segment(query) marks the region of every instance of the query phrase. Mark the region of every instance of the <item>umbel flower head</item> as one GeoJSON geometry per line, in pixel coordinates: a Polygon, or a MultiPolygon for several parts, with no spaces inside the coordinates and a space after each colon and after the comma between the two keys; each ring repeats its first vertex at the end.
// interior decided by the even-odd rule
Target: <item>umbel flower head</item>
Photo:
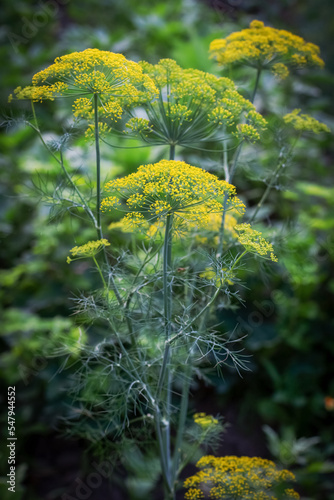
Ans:
{"type": "Polygon", "coordinates": [[[331,132],[327,125],[306,114],[300,114],[301,109],[295,109],[290,113],[286,114],[283,118],[284,122],[290,125],[298,131],[303,132],[312,132],[316,134],[323,132],[331,132]]]}
{"type": "Polygon", "coordinates": [[[244,223],[240,224],[237,224],[234,229],[236,230],[237,234],[237,238],[239,242],[248,252],[257,254],[265,258],[270,259],[275,262],[277,262],[277,258],[274,254],[273,246],[262,237],[262,233],[252,228],[250,224],[244,223]]]}
{"type": "Polygon", "coordinates": [[[321,68],[325,65],[323,61],[319,56],[319,47],[311,43],[304,42],[304,39],[285,30],[280,30],[266,26],[260,21],[255,20],[250,23],[249,28],[231,34],[224,39],[216,39],[211,42],[210,47],[210,51],[211,57],[216,59],[219,65],[226,66],[231,64],[240,63],[260,69],[269,69],[277,76],[284,79],[289,73],[289,68],[294,67],[317,66],[321,68]]]}
{"type": "Polygon", "coordinates": [[[81,52],[75,52],[56,58],[55,63],[33,76],[32,85],[24,88],[18,87],[14,92],[17,99],[30,99],[34,101],[53,100],[58,97],[72,97],[76,99],[73,106],[75,116],[84,118],[91,122],[93,114],[93,107],[92,100],[94,93],[99,99],[99,115],[113,119],[117,119],[121,117],[124,107],[136,105],[150,99],[157,94],[157,90],[149,77],[143,73],[142,69],[137,63],[127,60],[123,55],[97,49],[87,49],[81,52]]]}
{"type": "Polygon", "coordinates": [[[75,260],[82,258],[93,257],[101,251],[105,247],[111,245],[106,239],[102,238],[104,239],[90,241],[83,245],[73,247],[70,251],[72,257],[67,256],[67,262],[68,264],[75,260]]]}
{"type": "Polygon", "coordinates": [[[156,222],[164,222],[167,216],[174,214],[174,229],[186,229],[189,223],[204,227],[208,222],[211,213],[216,212],[223,213],[224,199],[227,199],[227,209],[238,209],[241,213],[245,210],[243,203],[235,195],[235,187],[223,180],[200,168],[189,165],[181,161],[163,160],[158,163],[140,166],[138,171],[125,177],[111,181],[104,186],[112,195],[102,200],[102,210],[116,209],[128,212],[123,219],[123,223],[128,224],[132,228],[139,228],[145,231],[149,226],[156,222]]]}
{"type": "MultiPolygon", "coordinates": [[[[206,498],[204,491],[209,491],[209,499],[224,500],[236,499],[244,500],[276,500],[277,498],[273,488],[288,482],[295,481],[295,476],[287,470],[280,470],[272,461],[256,457],[244,457],[228,456],[224,457],[204,456],[197,462],[196,466],[202,470],[185,480],[184,485],[188,490],[185,494],[185,499],[190,500],[197,500],[206,498]]],[[[285,488],[283,494],[284,495],[279,497],[285,500],[292,499],[299,499],[299,494],[291,488],[285,488]]]]}
{"type": "Polygon", "coordinates": [[[211,415],[207,415],[205,412],[202,412],[194,414],[193,418],[195,423],[198,425],[203,429],[208,429],[206,428],[213,426],[211,425],[216,425],[220,422],[215,418],[211,415]]]}
{"type": "Polygon", "coordinates": [[[174,61],[170,59],[164,59],[155,65],[144,62],[140,63],[144,71],[153,81],[159,91],[159,97],[152,101],[147,101],[144,105],[145,116],[134,116],[128,121],[127,126],[133,133],[139,134],[146,143],[193,146],[202,141],[215,138],[220,127],[225,126],[228,132],[233,133],[240,139],[248,138],[252,141],[259,139],[261,130],[266,127],[266,122],[262,116],[257,113],[253,105],[238,93],[233,82],[227,78],[219,78],[211,74],[192,69],[183,69],[174,61]],[[247,120],[247,125],[239,122],[247,120]]]}

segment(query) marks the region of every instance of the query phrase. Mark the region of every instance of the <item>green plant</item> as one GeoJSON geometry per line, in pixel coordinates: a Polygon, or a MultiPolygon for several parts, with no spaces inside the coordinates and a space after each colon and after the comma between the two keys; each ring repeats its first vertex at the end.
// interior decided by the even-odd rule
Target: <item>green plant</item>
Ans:
{"type": "MultiPolygon", "coordinates": [[[[26,122],[39,136],[46,149],[61,169],[64,181],[52,193],[60,206],[69,208],[92,223],[98,240],[80,240],[68,260],[92,259],[102,285],[75,300],[77,319],[87,328],[89,341],[79,347],[83,367],[78,372],[73,390],[83,409],[71,415],[74,426],[80,434],[94,441],[104,441],[122,435],[144,449],[144,436],[158,452],[166,499],[174,498],[180,473],[194,453],[188,450],[212,440],[212,434],[221,430],[214,418],[208,425],[198,424],[207,431],[195,434],[195,439],[186,433],[189,393],[193,378],[211,365],[221,370],[224,364],[234,365],[236,369],[247,369],[247,364],[237,347],[241,339],[234,336],[234,329],[223,334],[216,324],[213,309],[216,299],[227,310],[240,295],[237,285],[250,254],[276,262],[272,244],[248,223],[239,223],[245,208],[231,182],[237,171],[239,157],[244,144],[259,141],[267,123],[251,102],[240,95],[231,81],[195,70],[182,70],[174,61],[164,60],[156,65],[131,63],[122,56],[93,48],[56,59],[54,65],[35,75],[32,86],[15,89],[17,99],[31,99],[33,122],[26,122]],[[34,102],[65,97],[74,100],[71,127],[83,130],[86,138],[94,143],[96,181],[82,187],[82,176],[71,170],[68,148],[76,141],[69,132],[50,142],[46,140],[39,125],[34,102]],[[126,148],[124,125],[147,144],[162,146],[170,159],[141,166],[138,171],[118,179],[112,178],[105,186],[111,195],[101,200],[101,144],[126,148]],[[224,180],[200,168],[175,159],[176,148],[186,147],[210,154],[209,140],[215,153],[221,153],[224,180]],[[115,223],[126,233],[131,233],[132,252],[118,250],[106,239],[101,208],[126,215],[115,223]],[[109,136],[116,137],[117,144],[110,143],[109,136]]],[[[301,119],[321,131],[327,131],[319,122],[304,118],[295,112],[292,120],[299,125],[301,119]]],[[[270,182],[258,205],[260,210],[274,183],[270,182]]],[[[258,67],[252,101],[259,86],[262,67],[258,67]]],[[[280,158],[272,179],[283,165],[280,158]]],[[[115,229],[115,224],[106,215],[105,219],[115,229]]]]}

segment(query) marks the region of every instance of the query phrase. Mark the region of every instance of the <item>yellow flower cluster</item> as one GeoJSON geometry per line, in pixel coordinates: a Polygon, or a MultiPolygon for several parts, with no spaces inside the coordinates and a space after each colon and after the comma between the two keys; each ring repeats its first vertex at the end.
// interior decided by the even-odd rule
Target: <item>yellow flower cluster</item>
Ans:
{"type": "Polygon", "coordinates": [[[282,80],[288,77],[289,73],[289,71],[286,65],[282,63],[275,63],[271,68],[271,69],[273,73],[277,78],[282,80]]]}
{"type": "Polygon", "coordinates": [[[120,118],[125,108],[138,105],[151,100],[159,93],[148,75],[144,74],[140,65],[126,59],[123,55],[97,49],[87,49],[81,52],[76,52],[57,58],[53,64],[35,75],[32,81],[33,85],[24,88],[18,87],[14,92],[17,99],[30,99],[34,101],[53,100],[57,97],[71,97],[76,98],[73,105],[74,116],[88,121],[94,130],[93,118],[94,114],[92,99],[94,95],[99,95],[98,115],[104,119],[116,120],[120,118]]]}
{"type": "MultiPolygon", "coordinates": [[[[200,232],[195,233],[195,239],[199,244],[204,245],[217,246],[219,239],[218,234],[221,228],[222,222],[222,213],[211,213],[209,216],[209,220],[206,226],[204,232],[202,227],[200,232]]],[[[224,231],[230,236],[228,237],[236,238],[237,234],[234,228],[237,223],[237,219],[240,215],[240,212],[231,210],[225,214],[224,231]]],[[[188,227],[189,231],[193,233],[198,228],[192,227],[191,222],[188,227]]]]}
{"type": "Polygon", "coordinates": [[[218,419],[214,418],[212,415],[208,415],[202,412],[201,413],[197,413],[193,416],[194,422],[198,425],[203,429],[206,429],[210,427],[219,423],[218,419]]]}
{"type": "Polygon", "coordinates": [[[295,109],[290,113],[286,114],[283,119],[286,123],[292,125],[296,130],[304,132],[312,132],[316,134],[323,132],[330,132],[328,126],[322,123],[310,116],[306,114],[300,114],[301,109],[295,109]]]}
{"type": "Polygon", "coordinates": [[[105,185],[106,190],[112,192],[111,196],[104,199],[101,205],[102,210],[116,209],[120,210],[120,199],[124,202],[128,213],[122,220],[133,227],[143,226],[146,230],[148,225],[164,219],[169,214],[174,214],[174,229],[186,228],[190,224],[201,227],[207,225],[213,212],[223,214],[224,199],[227,194],[227,207],[243,213],[244,205],[235,195],[235,187],[204,170],[187,164],[181,161],[167,160],[162,160],[158,163],[140,166],[138,171],[125,177],[111,181],[105,185]]]}
{"type": "MultiPolygon", "coordinates": [[[[53,100],[57,97],[62,96],[68,89],[68,85],[63,82],[56,82],[52,84],[33,86],[28,86],[23,88],[19,86],[14,91],[15,98],[20,99],[25,99],[32,100],[35,102],[45,100],[53,100]]],[[[10,103],[14,96],[11,94],[8,99],[10,103]]]]}
{"type": "Polygon", "coordinates": [[[152,125],[151,127],[149,120],[144,118],[134,117],[127,122],[126,126],[130,129],[135,133],[139,133],[141,135],[147,135],[151,130],[152,125]]]}
{"type": "Polygon", "coordinates": [[[56,58],[55,63],[33,76],[32,85],[23,89],[19,87],[15,92],[17,98],[29,98],[35,100],[52,99],[59,96],[80,96],[97,94],[101,96],[112,98],[119,97],[124,102],[132,101],[136,102],[142,98],[151,99],[156,93],[156,89],[150,78],[143,74],[141,67],[136,63],[126,59],[123,55],[97,49],[87,49],[81,52],[76,52],[56,58]]]}
{"type": "Polygon", "coordinates": [[[76,246],[70,250],[72,257],[76,258],[67,257],[67,263],[71,262],[78,259],[88,257],[94,257],[98,253],[105,247],[111,245],[106,239],[102,239],[98,240],[90,241],[85,244],[80,246],[76,246]]]}
{"type": "Polygon", "coordinates": [[[147,116],[145,119],[134,116],[127,122],[127,127],[140,135],[144,141],[159,144],[172,144],[191,145],[215,136],[217,132],[217,126],[225,125],[229,132],[236,131],[236,126],[243,118],[248,120],[249,126],[254,128],[254,132],[260,132],[266,124],[262,116],[256,113],[254,106],[238,93],[233,82],[227,78],[219,78],[211,74],[192,69],[183,69],[174,61],[170,59],[164,59],[155,65],[144,62],[140,63],[144,71],[153,81],[159,91],[159,98],[144,105],[147,116]]]}
{"type": "Polygon", "coordinates": [[[249,141],[253,143],[259,140],[260,139],[260,135],[259,133],[252,125],[248,124],[239,124],[237,127],[237,131],[233,133],[236,136],[240,139],[244,139],[249,141]]]}
{"type": "MultiPolygon", "coordinates": [[[[190,500],[196,500],[205,498],[203,491],[210,490],[209,494],[210,498],[220,500],[233,498],[243,500],[278,500],[272,490],[276,486],[286,482],[295,480],[294,475],[287,470],[279,470],[273,462],[268,460],[256,457],[244,457],[228,456],[224,457],[204,456],[196,464],[201,470],[194,475],[186,479],[183,486],[188,489],[185,495],[185,499],[190,500]]],[[[299,495],[291,488],[284,489],[284,499],[299,499],[299,495]]]]}
{"type": "MultiPolygon", "coordinates": [[[[182,237],[195,237],[195,241],[202,246],[205,245],[215,246],[219,243],[217,233],[219,232],[222,222],[222,213],[208,213],[208,221],[205,227],[205,232],[203,232],[203,227],[198,228],[196,222],[188,220],[186,226],[180,227],[173,237],[178,238],[182,237]]],[[[150,238],[157,238],[162,235],[164,225],[161,220],[152,223],[154,224],[144,223],[144,219],[140,219],[143,221],[140,228],[143,234],[150,238]]],[[[224,229],[231,237],[236,238],[237,234],[234,228],[237,223],[236,217],[240,215],[240,211],[230,209],[225,215],[225,222],[224,229]]],[[[108,229],[113,230],[118,230],[124,232],[130,232],[134,229],[134,225],[130,222],[128,216],[118,221],[109,224],[108,229]]],[[[210,280],[216,275],[211,267],[206,269],[200,276],[210,280]]],[[[223,278],[225,283],[232,284],[233,276],[228,274],[226,268],[219,279],[223,278]]],[[[120,207],[119,199],[115,197],[115,203],[120,207]]]]}
{"type": "Polygon", "coordinates": [[[280,30],[266,26],[260,21],[255,20],[250,23],[250,28],[233,33],[224,39],[217,39],[211,42],[210,47],[210,51],[211,57],[216,59],[219,64],[224,66],[235,63],[242,63],[253,67],[265,69],[271,69],[273,73],[281,78],[285,78],[289,73],[289,67],[298,67],[313,66],[324,67],[324,62],[319,56],[319,47],[313,44],[305,42],[304,39],[285,30],[280,30]]]}
{"type": "Polygon", "coordinates": [[[262,233],[258,231],[253,229],[250,224],[244,223],[235,225],[235,229],[238,234],[237,238],[240,244],[244,246],[247,251],[251,253],[255,253],[266,258],[270,258],[272,261],[277,262],[277,258],[274,254],[273,246],[262,237],[262,233]]]}

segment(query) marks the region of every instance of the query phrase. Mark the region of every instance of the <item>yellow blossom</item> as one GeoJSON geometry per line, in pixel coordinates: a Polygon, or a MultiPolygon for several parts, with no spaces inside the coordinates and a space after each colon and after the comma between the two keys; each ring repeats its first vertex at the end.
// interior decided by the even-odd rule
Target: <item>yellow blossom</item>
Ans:
{"type": "Polygon", "coordinates": [[[15,92],[17,98],[31,98],[35,100],[51,99],[60,96],[81,96],[97,94],[106,97],[132,98],[135,102],[141,95],[141,90],[145,90],[148,94],[147,99],[156,94],[156,89],[150,78],[143,74],[141,67],[136,63],[126,59],[123,55],[97,49],[87,49],[81,52],[75,52],[56,58],[54,64],[34,75],[31,86],[23,89],[18,87],[15,92]]]}
{"type": "Polygon", "coordinates": [[[148,75],[144,74],[140,64],[127,60],[123,55],[97,49],[87,49],[81,52],[74,52],[57,58],[53,64],[33,76],[32,85],[24,88],[18,87],[14,92],[16,99],[30,99],[34,101],[53,100],[58,97],[74,97],[73,112],[75,117],[87,120],[91,128],[94,128],[93,118],[94,114],[93,103],[93,95],[98,96],[98,115],[104,119],[118,120],[122,115],[124,109],[132,106],[136,106],[150,100],[157,95],[157,89],[148,75]]]}
{"type": "Polygon", "coordinates": [[[296,130],[304,132],[312,132],[316,134],[323,132],[331,132],[327,125],[306,114],[300,114],[301,109],[295,109],[290,113],[286,114],[283,119],[286,123],[292,125],[296,130]]]}
{"type": "Polygon", "coordinates": [[[193,417],[195,423],[204,429],[205,429],[213,425],[215,425],[219,423],[218,419],[214,418],[212,415],[208,415],[202,412],[200,413],[196,413],[193,417]]]}
{"type": "Polygon", "coordinates": [[[237,131],[233,133],[240,139],[246,139],[250,141],[251,142],[255,142],[260,139],[260,136],[258,132],[252,125],[246,124],[239,124],[237,127],[237,131]]]}
{"type": "Polygon", "coordinates": [[[74,260],[87,257],[94,257],[98,253],[105,247],[111,244],[105,239],[98,240],[90,241],[83,245],[73,247],[70,251],[72,257],[67,256],[67,264],[74,260]]]}
{"type": "MultiPolygon", "coordinates": [[[[210,498],[220,500],[233,498],[242,500],[246,499],[251,500],[274,500],[273,488],[281,484],[295,480],[294,474],[286,470],[280,470],[272,461],[256,457],[244,457],[228,456],[224,457],[204,456],[197,462],[196,466],[201,469],[194,475],[186,479],[183,486],[189,490],[185,493],[185,498],[190,500],[204,498],[200,496],[200,492],[208,492],[210,498]]],[[[300,495],[291,488],[287,488],[284,492],[284,500],[298,499],[300,495]]]]}
{"type": "Polygon", "coordinates": [[[250,224],[244,223],[235,226],[235,230],[239,233],[237,238],[240,244],[244,246],[247,251],[251,253],[255,253],[266,258],[270,258],[272,261],[277,262],[277,258],[274,254],[273,246],[262,237],[262,233],[258,231],[253,229],[250,224]]]}
{"type": "Polygon", "coordinates": [[[286,78],[289,74],[289,70],[288,68],[285,64],[281,63],[277,63],[272,66],[272,71],[277,78],[282,80],[286,78]]]}
{"type": "Polygon", "coordinates": [[[185,494],[185,499],[188,500],[197,500],[204,499],[205,497],[204,493],[199,489],[197,488],[190,488],[185,494]]]}
{"type": "Polygon", "coordinates": [[[284,79],[289,73],[289,68],[294,67],[317,66],[322,68],[324,64],[323,60],[319,57],[319,47],[311,43],[304,42],[304,39],[285,30],[279,30],[271,27],[265,26],[263,22],[255,20],[250,23],[249,28],[231,34],[224,39],[217,39],[211,42],[210,47],[210,53],[211,57],[216,59],[219,65],[225,66],[230,64],[241,63],[258,68],[269,69],[277,76],[284,79]]]}
{"type": "Polygon", "coordinates": [[[227,78],[219,78],[211,74],[192,69],[183,69],[174,61],[170,59],[163,59],[157,65],[152,65],[146,62],[140,62],[144,72],[150,77],[159,90],[159,97],[144,104],[146,118],[133,116],[126,125],[132,132],[138,134],[146,142],[158,144],[177,144],[189,146],[195,145],[204,140],[215,138],[218,130],[217,125],[224,125],[226,130],[230,133],[236,130],[236,125],[246,119],[246,114],[253,111],[251,126],[260,131],[266,123],[262,116],[256,113],[253,105],[238,93],[233,82],[227,78]]]}
{"type": "Polygon", "coordinates": [[[129,212],[124,219],[127,223],[131,222],[133,227],[140,226],[147,228],[149,224],[165,220],[167,215],[174,214],[174,229],[186,228],[190,224],[200,227],[205,226],[209,223],[209,218],[212,213],[223,213],[225,196],[227,199],[227,208],[243,213],[244,205],[235,195],[235,187],[200,168],[191,166],[181,161],[163,160],[158,163],[140,166],[138,171],[125,177],[114,180],[106,184],[105,188],[112,194],[103,200],[101,206],[104,211],[112,209],[121,210],[120,200],[124,202],[125,211],[129,212]]]}

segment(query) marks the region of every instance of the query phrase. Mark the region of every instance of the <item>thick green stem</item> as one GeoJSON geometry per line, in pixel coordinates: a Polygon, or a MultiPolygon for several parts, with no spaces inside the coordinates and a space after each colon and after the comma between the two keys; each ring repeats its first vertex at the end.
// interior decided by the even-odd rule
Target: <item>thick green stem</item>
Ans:
{"type": "Polygon", "coordinates": [[[169,362],[170,364],[170,344],[168,342],[171,332],[171,291],[170,276],[169,278],[171,267],[171,254],[173,214],[167,214],[163,259],[163,283],[164,305],[164,322],[165,342],[166,340],[163,366],[165,373],[161,373],[161,383],[163,384],[165,377],[166,379],[166,407],[163,428],[163,432],[166,449],[166,459],[169,478],[171,483],[171,444],[170,439],[171,431],[170,427],[171,411],[171,387],[172,383],[169,362]]]}
{"type": "Polygon", "coordinates": [[[174,451],[173,458],[173,472],[172,470],[173,483],[176,482],[179,471],[180,462],[181,456],[181,451],[182,443],[188,408],[189,394],[190,387],[191,381],[191,360],[189,360],[186,366],[185,373],[185,379],[183,384],[182,391],[180,410],[177,432],[174,451]]]}
{"type": "MultiPolygon", "coordinates": [[[[159,376],[156,397],[157,405],[163,393],[165,399],[164,410],[164,414],[160,416],[156,415],[156,429],[158,440],[160,457],[165,486],[165,500],[173,500],[175,495],[171,455],[171,406],[172,384],[172,375],[170,369],[170,346],[171,326],[172,294],[170,278],[172,251],[172,236],[173,214],[169,213],[166,217],[165,235],[163,249],[163,287],[164,333],[165,345],[162,365],[159,376]],[[161,432],[162,442],[158,438],[161,432]]],[[[175,154],[175,145],[170,144],[170,160],[174,160],[175,154]]]]}
{"type": "Polygon", "coordinates": [[[171,461],[170,423],[171,413],[171,388],[172,382],[169,364],[170,360],[170,344],[169,342],[171,330],[171,286],[169,280],[169,275],[171,267],[171,246],[173,214],[168,214],[166,220],[165,237],[163,251],[163,292],[164,314],[164,329],[165,345],[163,361],[159,376],[156,396],[156,400],[158,405],[162,393],[164,384],[166,385],[166,394],[164,415],[159,418],[158,427],[156,426],[162,470],[165,481],[169,489],[167,498],[173,498],[173,491],[171,461]],[[159,439],[159,432],[163,438],[161,443],[159,439]]]}
{"type": "Polygon", "coordinates": [[[226,208],[227,208],[228,194],[225,194],[224,196],[223,209],[222,220],[219,235],[219,240],[216,255],[217,258],[221,257],[223,249],[224,236],[225,228],[226,208]]]}
{"type": "Polygon", "coordinates": [[[168,159],[173,160],[175,159],[175,146],[174,144],[170,144],[170,158],[168,159]]]}
{"type": "Polygon", "coordinates": [[[262,70],[262,67],[258,67],[257,72],[256,79],[252,95],[251,100],[252,103],[254,103],[255,98],[258,88],[261,74],[262,70]]]}
{"type": "Polygon", "coordinates": [[[164,485],[166,492],[166,499],[172,490],[168,469],[168,465],[166,461],[165,445],[161,431],[161,415],[158,406],[155,411],[155,427],[156,431],[160,457],[160,460],[164,485]]]}

